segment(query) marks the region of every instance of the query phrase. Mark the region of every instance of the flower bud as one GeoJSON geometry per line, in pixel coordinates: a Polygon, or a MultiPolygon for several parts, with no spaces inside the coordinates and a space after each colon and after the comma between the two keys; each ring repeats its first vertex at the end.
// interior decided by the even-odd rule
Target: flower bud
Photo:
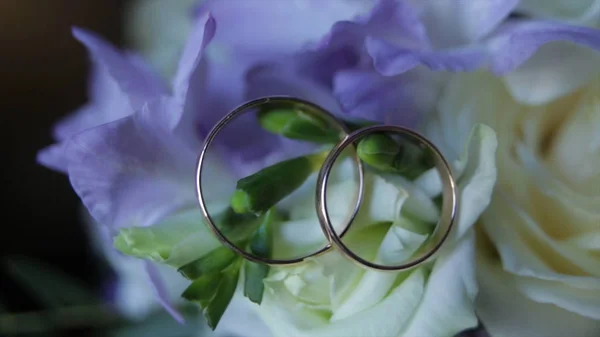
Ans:
{"type": "Polygon", "coordinates": [[[409,179],[414,179],[434,165],[428,150],[422,149],[418,146],[407,141],[398,141],[387,135],[379,133],[369,135],[360,140],[358,144],[357,150],[359,158],[370,166],[381,171],[393,173],[404,176],[409,179]]]}
{"type": "Polygon", "coordinates": [[[230,202],[232,208],[235,212],[240,214],[245,213],[260,214],[266,211],[300,187],[309,177],[313,173],[319,170],[328,152],[324,152],[290,159],[265,168],[249,176],[238,181],[237,185],[230,202]]]}
{"type": "Polygon", "coordinates": [[[301,140],[309,141],[322,144],[333,144],[337,142],[341,139],[341,132],[333,126],[330,122],[314,114],[308,113],[298,106],[282,106],[276,108],[264,109],[258,112],[258,120],[261,126],[266,130],[275,134],[281,135],[287,138],[301,140]]]}

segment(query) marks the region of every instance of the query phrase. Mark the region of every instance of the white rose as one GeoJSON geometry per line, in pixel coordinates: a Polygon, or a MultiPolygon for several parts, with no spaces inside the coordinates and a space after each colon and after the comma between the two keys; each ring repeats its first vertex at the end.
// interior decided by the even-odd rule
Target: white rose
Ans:
{"type": "Polygon", "coordinates": [[[600,0],[521,0],[518,10],[529,15],[566,21],[574,24],[587,25],[596,27],[600,26],[600,0]]]}
{"type": "MultiPolygon", "coordinates": [[[[460,144],[463,132],[475,123],[485,123],[496,130],[499,144],[497,154],[498,180],[492,201],[480,220],[483,230],[478,241],[478,279],[481,290],[478,300],[478,315],[492,336],[529,336],[536,337],[581,336],[600,336],[600,79],[595,72],[595,78],[579,89],[567,95],[557,96],[552,88],[556,83],[530,88],[521,83],[524,92],[511,96],[517,78],[526,78],[519,68],[510,79],[494,77],[486,73],[456,75],[448,85],[438,106],[438,121],[431,127],[446,144],[460,144]],[[553,91],[542,93],[544,104],[528,99],[526,94],[545,90],[553,91]]],[[[537,66],[534,62],[523,69],[529,74],[537,66]]],[[[540,72],[537,78],[544,78],[545,74],[540,72]]]]}
{"type": "MultiPolygon", "coordinates": [[[[460,159],[454,163],[459,191],[460,208],[457,222],[451,237],[435,260],[407,273],[384,273],[364,270],[334,251],[293,267],[272,268],[270,275],[265,279],[265,294],[261,305],[250,304],[275,336],[359,336],[363,337],[402,336],[453,336],[460,331],[477,326],[473,302],[477,292],[474,268],[474,233],[469,229],[489,202],[495,180],[496,172],[494,159],[496,144],[495,133],[488,127],[480,125],[473,129],[460,159]]],[[[353,248],[359,246],[357,254],[385,259],[391,251],[405,256],[415,249],[426,237],[421,230],[424,223],[434,222],[439,212],[431,198],[440,194],[441,188],[438,176],[427,172],[414,182],[367,174],[367,181],[367,195],[354,226],[362,228],[347,238],[348,242],[360,241],[361,245],[349,244],[353,248]],[[368,226],[379,221],[394,221],[392,226],[368,226]]],[[[290,220],[281,225],[275,235],[275,251],[284,250],[288,252],[301,245],[322,244],[324,240],[314,209],[314,189],[298,192],[293,200],[290,220]]],[[[339,205],[355,194],[356,183],[350,179],[342,179],[330,184],[329,199],[339,205]]],[[[343,217],[347,212],[336,212],[336,206],[332,205],[330,211],[334,223],[341,224],[336,214],[343,217]]],[[[253,328],[248,326],[244,335],[252,334],[253,328]]]]}

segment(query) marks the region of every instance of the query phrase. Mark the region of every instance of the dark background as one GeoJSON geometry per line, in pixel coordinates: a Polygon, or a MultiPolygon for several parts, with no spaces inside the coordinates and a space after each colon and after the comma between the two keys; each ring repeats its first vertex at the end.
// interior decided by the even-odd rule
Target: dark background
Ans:
{"type": "MultiPolygon", "coordinates": [[[[0,0],[0,105],[2,132],[2,221],[0,236],[0,252],[3,258],[23,255],[42,260],[97,289],[105,278],[106,270],[88,247],[87,237],[80,217],[81,211],[78,199],[65,176],[38,165],[35,160],[37,151],[52,143],[51,128],[56,121],[84,103],[86,99],[86,82],[89,63],[86,51],[71,35],[72,25],[85,27],[98,33],[114,43],[123,45],[123,17],[127,1],[107,0],[0,0]]],[[[38,303],[30,297],[0,268],[0,303],[11,312],[38,310],[38,303]]]]}

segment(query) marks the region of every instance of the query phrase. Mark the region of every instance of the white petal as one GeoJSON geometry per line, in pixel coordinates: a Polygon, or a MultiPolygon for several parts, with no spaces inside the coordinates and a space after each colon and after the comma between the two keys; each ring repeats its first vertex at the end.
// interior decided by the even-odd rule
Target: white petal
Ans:
{"type": "MultiPolygon", "coordinates": [[[[358,314],[362,311],[369,308],[378,303],[385,297],[398,278],[408,277],[408,273],[395,273],[367,270],[348,298],[334,313],[331,319],[333,321],[339,321],[358,314]]],[[[425,240],[427,236],[414,233],[404,229],[398,226],[392,225],[387,232],[379,249],[377,256],[373,262],[385,265],[391,265],[400,263],[407,260],[418,248],[425,240]]]]}
{"type": "Polygon", "coordinates": [[[368,309],[346,319],[334,322],[330,322],[322,316],[309,311],[286,306],[285,292],[267,293],[259,309],[263,319],[272,329],[274,335],[284,337],[320,336],[325,337],[335,336],[360,337],[396,337],[404,324],[409,320],[420,301],[424,290],[424,276],[422,270],[415,270],[411,275],[388,295],[383,301],[368,309]]]}
{"type": "MultiPolygon", "coordinates": [[[[457,184],[457,197],[458,201],[457,218],[452,236],[457,241],[470,228],[489,204],[497,175],[495,155],[498,144],[495,132],[489,127],[478,123],[473,128],[463,147],[464,149],[460,159],[455,166],[459,167],[461,171],[459,175],[455,174],[455,180],[457,184]]],[[[417,185],[435,195],[440,195],[442,187],[437,169],[432,169],[414,181],[417,185]]]]}
{"type": "Polygon", "coordinates": [[[555,42],[543,46],[527,61],[517,69],[502,77],[514,99],[521,103],[531,105],[542,105],[560,97],[573,92],[597,76],[597,72],[591,70],[600,67],[600,54],[596,51],[587,47],[575,45],[567,42],[555,42]]]}
{"type": "Polygon", "coordinates": [[[535,276],[539,274],[544,275],[554,275],[558,274],[579,275],[583,276],[590,275],[600,276],[600,267],[597,260],[590,255],[559,244],[541,229],[537,223],[522,209],[518,207],[515,203],[504,196],[496,193],[490,206],[482,217],[482,223],[486,231],[497,248],[506,270],[519,274],[535,276]]]}
{"type": "Polygon", "coordinates": [[[474,301],[478,290],[475,279],[474,252],[474,238],[473,231],[470,231],[448,255],[441,257],[437,260],[427,283],[423,300],[413,317],[409,325],[402,335],[406,337],[437,336],[453,336],[462,331],[477,326],[478,321],[474,311],[474,301]]]}
{"type": "Polygon", "coordinates": [[[477,274],[480,290],[476,302],[478,316],[492,337],[536,336],[559,337],[565,336],[582,337],[597,336],[600,329],[600,320],[592,320],[560,308],[554,305],[537,303],[530,300],[517,290],[515,283],[516,276],[502,271],[499,261],[492,257],[482,254],[478,255],[477,274]]]}
{"type": "Polygon", "coordinates": [[[498,145],[495,132],[489,127],[478,123],[473,129],[466,145],[461,161],[465,162],[464,170],[461,176],[457,179],[458,191],[458,201],[459,201],[456,224],[452,234],[455,240],[460,239],[477,220],[490,203],[491,196],[495,185],[497,175],[496,164],[496,149],[498,145]]]}
{"type": "MultiPolygon", "coordinates": [[[[549,281],[532,278],[521,278],[516,279],[517,287],[524,295],[535,302],[552,304],[559,303],[560,307],[588,318],[600,320],[600,291],[596,290],[583,289],[579,289],[572,287],[567,283],[553,281],[549,281]]],[[[600,288],[600,277],[595,280],[600,288]]]]}

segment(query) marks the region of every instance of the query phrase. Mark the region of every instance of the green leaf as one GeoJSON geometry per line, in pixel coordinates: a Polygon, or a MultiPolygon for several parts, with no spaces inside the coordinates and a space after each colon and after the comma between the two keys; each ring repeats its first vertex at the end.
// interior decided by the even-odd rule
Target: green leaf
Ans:
{"type": "Polygon", "coordinates": [[[231,206],[236,213],[241,213],[262,214],[275,205],[281,200],[293,192],[298,188],[309,178],[311,174],[319,170],[328,152],[323,152],[316,154],[294,158],[272,165],[238,181],[235,192],[231,200],[231,206]]]}
{"type": "Polygon", "coordinates": [[[193,280],[197,279],[205,275],[220,271],[227,267],[236,258],[236,254],[233,251],[226,247],[220,247],[199,259],[188,264],[178,269],[178,271],[187,278],[193,280]]]}
{"type": "Polygon", "coordinates": [[[258,120],[261,126],[268,131],[292,139],[311,141],[317,143],[334,144],[341,139],[341,132],[330,122],[316,114],[310,113],[306,111],[307,108],[292,104],[286,104],[274,108],[262,109],[258,114],[258,120]]]}
{"type": "MultiPolygon", "coordinates": [[[[244,295],[253,302],[259,304],[261,303],[264,291],[264,278],[268,276],[270,268],[269,265],[257,263],[250,261],[246,261],[244,268],[244,295]]],[[[270,259],[272,251],[272,233],[271,229],[273,224],[281,219],[275,210],[271,209],[266,214],[264,221],[254,236],[250,244],[250,251],[257,256],[270,259]]]]}
{"type": "Polygon", "coordinates": [[[203,275],[203,276],[193,281],[191,285],[182,293],[182,297],[190,301],[199,303],[201,307],[205,308],[216,295],[215,289],[216,290],[221,280],[221,271],[217,271],[212,273],[203,275]]]}
{"type": "Polygon", "coordinates": [[[204,316],[210,328],[214,330],[218,325],[221,318],[234,295],[237,286],[242,259],[238,258],[225,269],[221,271],[205,275],[196,280],[186,289],[182,295],[183,298],[198,303],[203,309],[204,316]]]}

